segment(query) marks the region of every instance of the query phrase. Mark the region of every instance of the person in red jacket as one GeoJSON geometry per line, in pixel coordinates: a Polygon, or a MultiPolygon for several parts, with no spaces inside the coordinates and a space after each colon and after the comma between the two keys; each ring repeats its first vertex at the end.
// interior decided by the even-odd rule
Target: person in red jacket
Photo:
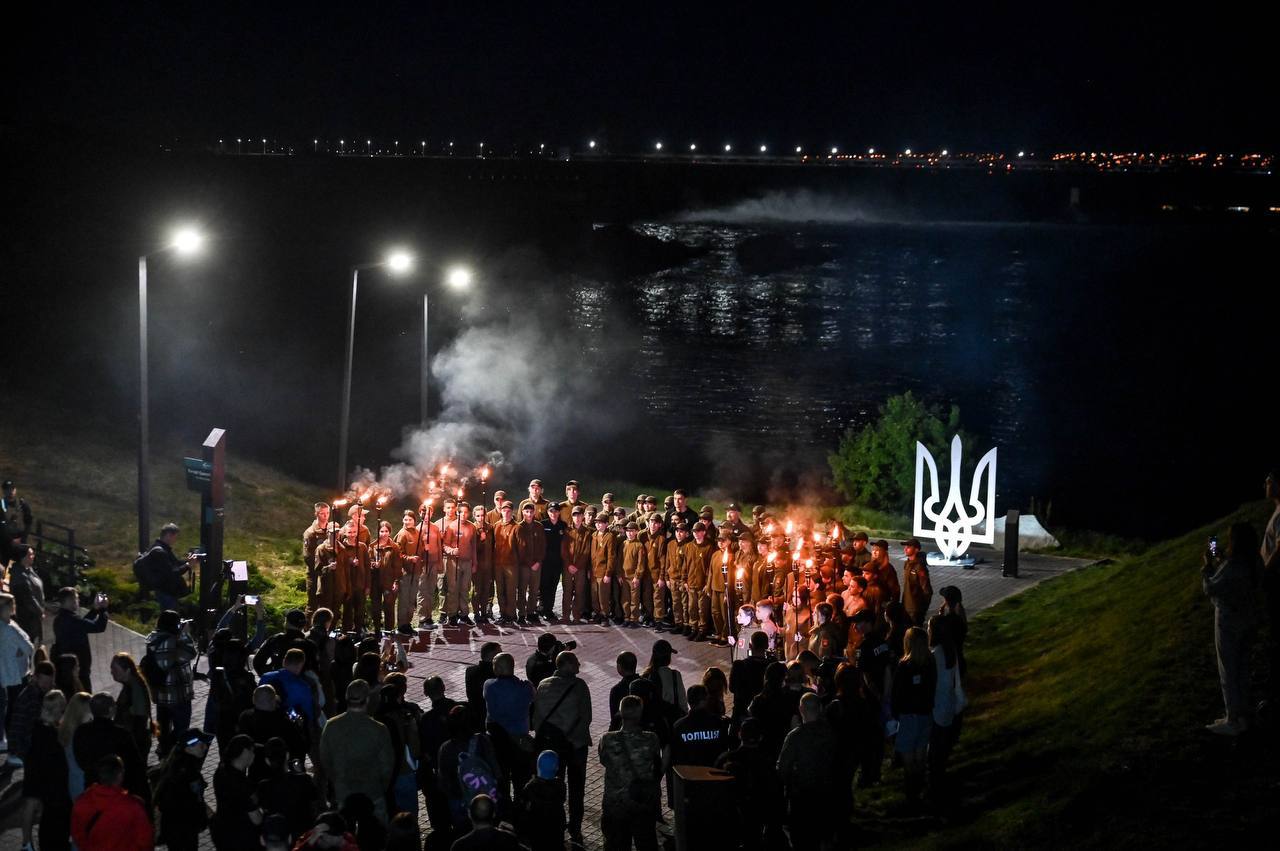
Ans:
{"type": "Polygon", "coordinates": [[[97,766],[98,782],[93,784],[76,800],[72,812],[71,834],[79,851],[149,851],[154,848],[153,829],[141,799],[123,789],[125,769],[122,760],[114,753],[100,760],[97,766]]]}

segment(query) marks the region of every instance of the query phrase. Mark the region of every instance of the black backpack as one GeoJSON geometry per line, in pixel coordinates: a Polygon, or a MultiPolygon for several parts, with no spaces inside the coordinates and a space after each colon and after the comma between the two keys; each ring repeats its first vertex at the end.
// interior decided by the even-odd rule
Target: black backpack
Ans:
{"type": "Polygon", "coordinates": [[[161,547],[154,546],[134,559],[132,566],[134,575],[138,582],[140,591],[149,592],[155,590],[157,577],[153,568],[151,556],[161,547]]]}

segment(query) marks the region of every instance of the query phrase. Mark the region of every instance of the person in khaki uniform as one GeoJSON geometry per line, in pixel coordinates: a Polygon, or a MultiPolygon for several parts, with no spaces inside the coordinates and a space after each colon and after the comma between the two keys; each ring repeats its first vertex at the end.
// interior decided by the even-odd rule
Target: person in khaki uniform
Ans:
{"type": "Polygon", "coordinates": [[[368,511],[358,503],[349,506],[347,523],[353,526],[357,529],[359,542],[368,545],[371,539],[371,533],[367,524],[367,519],[368,511]]]}
{"type": "Polygon", "coordinates": [[[528,488],[529,496],[520,502],[518,510],[522,518],[525,506],[532,506],[534,510],[534,520],[540,523],[548,517],[547,510],[549,503],[543,496],[543,485],[540,479],[532,479],[528,488]]]}
{"type": "Polygon", "coordinates": [[[737,503],[731,502],[726,507],[726,518],[720,526],[720,533],[729,533],[736,539],[740,539],[744,536],[754,540],[751,528],[742,520],[740,507],[737,503]]]}
{"type": "Polygon", "coordinates": [[[615,498],[613,493],[606,493],[602,495],[601,506],[598,512],[610,518],[610,522],[612,522],[612,518],[615,508],[615,498]]]}
{"type": "Polygon", "coordinates": [[[614,533],[608,530],[609,523],[607,513],[601,512],[595,518],[595,531],[591,536],[591,545],[590,556],[591,562],[593,623],[598,624],[602,623],[607,619],[610,609],[612,586],[612,578],[615,568],[615,546],[614,533]]]}
{"type": "Polygon", "coordinates": [[[504,625],[512,623],[516,615],[520,543],[519,534],[520,524],[514,520],[514,505],[508,499],[502,505],[500,522],[492,529],[494,544],[493,566],[496,582],[500,616],[497,623],[504,625]]]}
{"type": "Polygon", "coordinates": [[[726,530],[722,530],[718,542],[718,548],[711,560],[707,585],[710,598],[710,609],[714,632],[714,636],[709,643],[719,646],[727,645],[729,617],[726,607],[726,590],[733,583],[736,569],[735,552],[735,544],[732,534],[726,530]]]}
{"type": "Polygon", "coordinates": [[[358,540],[358,530],[354,524],[348,523],[343,527],[336,550],[335,586],[340,599],[341,619],[344,630],[363,630],[366,589],[369,583],[370,564],[368,546],[358,540]]]}
{"type": "Polygon", "coordinates": [[[646,625],[650,625],[656,622],[660,631],[665,631],[665,627],[662,623],[666,616],[665,599],[668,584],[665,564],[667,544],[662,515],[656,513],[649,516],[649,527],[645,534],[646,572],[646,582],[647,588],[643,589],[651,600],[651,616],[646,625]]]}
{"type": "Polygon", "coordinates": [[[689,540],[689,530],[687,525],[677,519],[673,533],[674,537],[665,544],[667,548],[664,558],[665,577],[671,594],[673,623],[673,632],[684,635],[687,631],[685,589],[684,546],[689,540]]]}
{"type": "Polygon", "coordinates": [[[411,511],[405,511],[402,520],[402,528],[396,535],[394,540],[400,550],[400,572],[396,596],[396,626],[411,628],[415,604],[417,599],[418,587],[423,571],[424,558],[419,552],[419,531],[417,527],[417,516],[411,511]]]}
{"type": "Polygon", "coordinates": [[[683,550],[686,591],[686,618],[694,641],[701,641],[710,629],[709,592],[707,581],[711,560],[715,550],[708,538],[707,526],[700,520],[693,528],[693,540],[686,543],[683,550]]]}
{"type": "Polygon", "coordinates": [[[914,537],[902,542],[907,559],[903,567],[902,596],[903,604],[907,614],[916,626],[922,626],[929,612],[933,595],[933,590],[926,560],[921,554],[921,545],[919,540],[914,537]]]}
{"type": "Polygon", "coordinates": [[[646,569],[645,545],[638,537],[639,529],[638,524],[630,520],[624,527],[626,538],[622,546],[622,602],[624,611],[625,625],[630,628],[638,627],[642,612],[641,597],[641,590],[646,569]]]}
{"type": "Polygon", "coordinates": [[[621,572],[622,556],[622,547],[626,540],[625,527],[627,522],[625,509],[619,506],[614,509],[613,518],[608,529],[613,533],[613,538],[615,550],[612,562],[610,612],[613,622],[618,625],[623,625],[625,618],[625,613],[622,601],[623,587],[624,583],[621,572]]]}
{"type": "Polygon", "coordinates": [[[494,582],[493,561],[493,536],[491,527],[487,522],[483,503],[474,505],[473,520],[475,531],[475,561],[473,566],[471,606],[477,623],[485,623],[490,621],[494,582]]]}
{"type": "Polygon", "coordinates": [[[564,567],[562,578],[562,615],[571,625],[579,622],[585,608],[590,608],[589,590],[591,573],[592,530],[585,524],[585,509],[581,506],[575,506],[571,512],[571,524],[562,541],[562,560],[564,567]]]}
{"type": "Polygon", "coordinates": [[[517,551],[518,563],[517,596],[517,624],[538,623],[537,613],[539,602],[539,571],[545,555],[545,531],[536,516],[536,504],[522,504],[522,520],[519,524],[517,533],[518,547],[517,551]]]}
{"type": "Polygon", "coordinates": [[[752,602],[758,605],[766,601],[776,609],[782,599],[784,583],[784,572],[779,566],[779,553],[771,549],[766,540],[762,540],[758,546],[760,557],[753,567],[750,597],[752,602]]]}
{"type": "Polygon", "coordinates": [[[391,521],[379,521],[378,537],[371,548],[370,579],[370,606],[374,632],[381,632],[385,618],[387,629],[396,626],[396,584],[401,574],[401,551],[391,536],[391,521]]]}
{"type": "Polygon", "coordinates": [[[441,621],[453,625],[465,624],[469,626],[473,623],[467,615],[467,600],[471,589],[473,565],[475,558],[475,529],[468,520],[469,508],[465,503],[459,505],[451,498],[444,503],[445,515],[438,523],[441,535],[442,560],[445,591],[445,598],[441,621]]]}
{"type": "Polygon", "coordinates": [[[345,595],[345,573],[338,569],[335,542],[333,538],[328,538],[318,545],[314,554],[316,566],[316,609],[326,608],[335,613],[336,618],[334,628],[340,625],[340,616],[343,599],[345,595]]]}
{"type": "Polygon", "coordinates": [[[565,487],[565,500],[561,502],[562,516],[571,518],[573,508],[586,508],[586,503],[580,499],[581,489],[579,483],[575,480],[570,480],[565,487]]]}
{"type": "Polygon", "coordinates": [[[502,519],[501,510],[503,503],[507,501],[507,496],[505,490],[497,490],[494,495],[494,508],[488,511],[484,516],[486,524],[492,527],[500,523],[502,519]]]}
{"type": "Polygon", "coordinates": [[[316,607],[320,607],[316,601],[317,565],[315,555],[316,549],[329,538],[333,530],[330,524],[330,507],[327,503],[317,502],[314,506],[314,520],[303,533],[302,548],[303,558],[306,569],[306,591],[307,599],[305,614],[309,620],[316,607]]]}

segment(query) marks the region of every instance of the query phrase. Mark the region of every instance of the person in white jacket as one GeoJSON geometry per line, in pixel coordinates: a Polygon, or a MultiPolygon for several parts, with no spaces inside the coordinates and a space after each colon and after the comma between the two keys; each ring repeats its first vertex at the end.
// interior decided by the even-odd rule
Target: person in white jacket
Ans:
{"type": "Polygon", "coordinates": [[[4,720],[10,700],[16,697],[30,671],[34,648],[26,632],[13,621],[17,603],[12,595],[0,592],[0,742],[7,742],[4,726],[4,720]]]}

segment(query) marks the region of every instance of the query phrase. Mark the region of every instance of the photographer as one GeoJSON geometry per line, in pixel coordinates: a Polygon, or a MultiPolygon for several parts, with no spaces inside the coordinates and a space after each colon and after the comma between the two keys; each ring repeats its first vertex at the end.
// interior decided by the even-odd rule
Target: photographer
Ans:
{"type": "Polygon", "coordinates": [[[535,690],[543,680],[555,674],[555,658],[562,650],[573,650],[577,648],[576,640],[565,643],[559,642],[552,633],[547,632],[540,635],[537,641],[537,650],[526,660],[526,677],[535,690]]]}
{"type": "MultiPolygon", "coordinates": [[[[157,705],[156,720],[160,728],[159,753],[161,757],[167,756],[174,745],[175,737],[190,726],[193,694],[192,660],[198,655],[189,631],[191,620],[181,620],[176,611],[167,610],[162,612],[157,620],[157,628],[146,637],[147,655],[151,656],[158,677],[150,681],[154,701],[157,705]]],[[[145,656],[143,669],[148,667],[145,656]]]]}
{"type": "Polygon", "coordinates": [[[109,598],[100,592],[93,598],[93,607],[88,614],[82,617],[79,613],[78,593],[74,587],[63,587],[58,593],[59,610],[54,619],[54,641],[51,654],[54,659],[65,653],[74,654],[79,661],[80,678],[85,690],[91,691],[90,674],[93,659],[88,635],[105,631],[108,619],[107,607],[109,598]]]}
{"type": "Polygon", "coordinates": [[[189,573],[202,555],[193,549],[183,561],[174,554],[173,549],[180,530],[176,524],[170,523],[162,527],[161,533],[149,550],[134,562],[134,571],[142,592],[152,591],[162,610],[177,610],[179,598],[185,597],[191,591],[183,575],[189,573]]]}
{"type": "Polygon", "coordinates": [[[1216,536],[1211,539],[1202,560],[1202,587],[1215,609],[1215,647],[1226,715],[1206,727],[1211,733],[1234,736],[1244,732],[1248,725],[1249,658],[1255,624],[1256,595],[1261,575],[1261,562],[1258,538],[1252,526],[1244,521],[1230,526],[1225,556],[1220,552],[1216,536]]]}

